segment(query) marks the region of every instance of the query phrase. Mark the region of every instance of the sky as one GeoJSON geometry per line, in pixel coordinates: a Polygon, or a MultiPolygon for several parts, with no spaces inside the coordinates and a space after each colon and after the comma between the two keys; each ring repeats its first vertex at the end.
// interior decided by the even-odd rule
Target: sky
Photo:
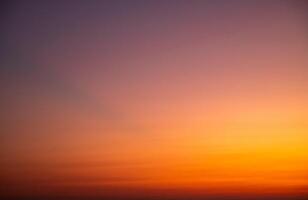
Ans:
{"type": "Polygon", "coordinates": [[[278,196],[283,197],[306,196],[308,189],[308,49],[307,4],[303,1],[241,1],[237,0],[205,1],[80,1],[35,1],[8,1],[2,4],[0,22],[0,85],[1,93],[0,108],[0,176],[2,180],[0,195],[24,197],[33,196],[58,196],[128,198],[203,198],[218,197],[224,200],[227,196],[252,197],[278,196]]]}

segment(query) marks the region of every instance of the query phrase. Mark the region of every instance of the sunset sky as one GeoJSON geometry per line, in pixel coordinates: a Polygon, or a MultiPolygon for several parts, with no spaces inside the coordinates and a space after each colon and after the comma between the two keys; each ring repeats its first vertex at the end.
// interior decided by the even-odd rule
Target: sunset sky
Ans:
{"type": "Polygon", "coordinates": [[[0,108],[0,170],[1,186],[0,195],[26,196],[49,195],[128,197],[168,197],[227,195],[245,196],[280,195],[308,195],[308,4],[303,1],[249,1],[224,0],[212,1],[67,1],[30,1],[9,1],[1,6],[0,31],[0,85],[1,91],[0,108]]]}

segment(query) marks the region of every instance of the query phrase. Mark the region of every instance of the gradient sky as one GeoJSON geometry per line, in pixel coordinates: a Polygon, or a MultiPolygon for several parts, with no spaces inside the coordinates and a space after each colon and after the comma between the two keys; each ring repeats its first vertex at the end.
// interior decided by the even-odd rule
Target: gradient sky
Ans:
{"type": "Polygon", "coordinates": [[[302,1],[86,1],[72,1],[13,1],[4,5],[1,17],[0,51],[1,125],[1,147],[0,170],[3,188],[2,194],[37,194],[132,195],[133,191],[150,191],[154,194],[241,194],[302,194],[308,189],[308,53],[307,4],[302,1]]]}

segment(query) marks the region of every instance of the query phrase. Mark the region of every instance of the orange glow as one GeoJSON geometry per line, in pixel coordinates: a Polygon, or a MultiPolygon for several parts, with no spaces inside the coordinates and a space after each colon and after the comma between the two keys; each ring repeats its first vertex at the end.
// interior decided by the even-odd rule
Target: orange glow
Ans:
{"type": "Polygon", "coordinates": [[[308,75],[306,15],[299,3],[284,1],[277,4],[271,1],[246,3],[223,1],[215,3],[194,1],[176,4],[169,2],[146,3],[136,2],[132,4],[107,2],[95,3],[54,3],[47,1],[43,3],[19,3],[8,15],[3,38],[8,44],[8,48],[0,51],[7,53],[1,72],[2,98],[1,103],[1,139],[0,178],[3,183],[3,195],[46,195],[107,196],[111,199],[115,196],[162,195],[173,196],[198,195],[202,196],[219,195],[257,196],[268,195],[308,195],[308,75]]]}

